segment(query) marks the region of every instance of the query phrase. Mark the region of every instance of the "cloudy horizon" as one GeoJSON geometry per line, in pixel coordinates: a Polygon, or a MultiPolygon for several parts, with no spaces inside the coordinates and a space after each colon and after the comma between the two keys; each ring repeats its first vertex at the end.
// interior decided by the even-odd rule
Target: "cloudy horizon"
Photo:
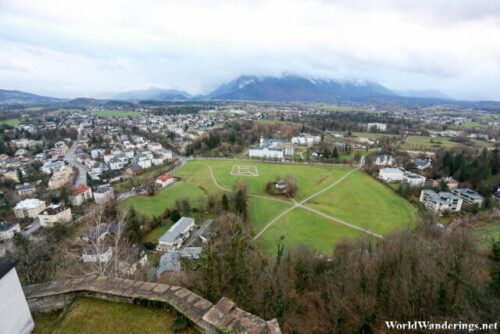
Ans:
{"type": "Polygon", "coordinates": [[[145,0],[141,2],[126,0],[120,1],[0,0],[0,88],[21,90],[54,97],[101,96],[112,93],[154,87],[182,90],[194,95],[204,94],[241,75],[278,76],[284,73],[293,73],[301,76],[377,82],[394,91],[438,91],[455,99],[500,100],[500,0],[442,0],[438,2],[429,0],[379,0],[243,1],[239,2],[210,0],[178,1],[145,0]]]}

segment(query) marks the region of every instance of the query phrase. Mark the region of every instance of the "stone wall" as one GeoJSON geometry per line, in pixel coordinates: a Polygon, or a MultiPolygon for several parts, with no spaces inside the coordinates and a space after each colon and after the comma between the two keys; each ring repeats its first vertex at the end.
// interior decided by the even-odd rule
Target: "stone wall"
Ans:
{"type": "Polygon", "coordinates": [[[215,305],[198,295],[182,287],[169,285],[123,279],[93,276],[63,281],[57,281],[23,287],[31,312],[46,312],[62,308],[70,303],[78,296],[82,296],[120,302],[126,302],[131,303],[144,300],[154,303],[164,303],[181,313],[200,331],[212,334],[227,332],[236,333],[275,334],[282,333],[276,320],[266,321],[252,314],[237,308],[235,303],[224,297],[215,305]]]}

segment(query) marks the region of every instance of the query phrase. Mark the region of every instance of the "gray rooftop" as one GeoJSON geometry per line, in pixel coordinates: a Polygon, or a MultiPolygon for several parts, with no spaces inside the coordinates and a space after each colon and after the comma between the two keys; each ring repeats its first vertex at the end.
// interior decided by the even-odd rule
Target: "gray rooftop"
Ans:
{"type": "Polygon", "coordinates": [[[467,188],[461,188],[453,190],[453,193],[458,194],[456,195],[468,197],[474,199],[480,200],[484,200],[483,196],[482,196],[475,191],[467,188]]]}
{"type": "Polygon", "coordinates": [[[161,256],[159,267],[157,270],[157,275],[161,275],[165,271],[181,271],[181,259],[184,258],[198,259],[202,251],[202,247],[186,247],[175,251],[167,252],[161,256]]]}
{"type": "Polygon", "coordinates": [[[185,217],[181,217],[172,227],[159,238],[159,241],[168,242],[174,242],[177,237],[185,230],[188,225],[193,224],[194,224],[194,220],[193,218],[185,217]]]}

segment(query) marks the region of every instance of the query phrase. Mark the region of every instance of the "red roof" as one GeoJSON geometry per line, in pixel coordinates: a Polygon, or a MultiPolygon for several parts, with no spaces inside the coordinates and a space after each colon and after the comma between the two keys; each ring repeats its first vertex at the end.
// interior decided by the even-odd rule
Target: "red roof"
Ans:
{"type": "Polygon", "coordinates": [[[83,193],[89,189],[90,189],[89,187],[82,184],[79,185],[79,186],[72,190],[72,194],[74,195],[78,195],[83,193]]]}
{"type": "Polygon", "coordinates": [[[162,182],[164,182],[169,179],[172,178],[171,174],[169,173],[167,173],[158,177],[162,182]]]}

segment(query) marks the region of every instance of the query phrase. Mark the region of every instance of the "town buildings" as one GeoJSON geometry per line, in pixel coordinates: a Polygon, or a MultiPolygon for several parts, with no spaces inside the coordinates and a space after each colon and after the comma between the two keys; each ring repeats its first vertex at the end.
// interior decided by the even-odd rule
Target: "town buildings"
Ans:
{"type": "Polygon", "coordinates": [[[463,199],[464,204],[470,205],[477,204],[481,207],[483,206],[484,201],[484,197],[479,194],[475,191],[470,189],[464,188],[459,188],[452,190],[452,193],[458,196],[463,199]]]}
{"type": "Polygon", "coordinates": [[[69,199],[72,205],[75,206],[79,206],[83,204],[85,202],[91,199],[92,199],[92,192],[91,188],[82,184],[79,185],[79,186],[72,190],[69,194],[69,199]]]}
{"type": "Polygon", "coordinates": [[[114,199],[114,192],[112,187],[106,186],[102,186],[95,190],[93,194],[95,202],[98,204],[103,204],[109,201],[115,200],[114,199]]]}
{"type": "Polygon", "coordinates": [[[41,226],[46,227],[52,227],[56,223],[67,223],[72,221],[72,216],[70,208],[65,206],[63,202],[58,204],[54,204],[50,205],[39,214],[39,218],[41,226]]]}
{"type": "Polygon", "coordinates": [[[428,189],[421,190],[421,192],[419,200],[429,209],[435,213],[441,213],[445,211],[452,212],[459,212],[462,207],[463,200],[458,196],[449,192],[440,192],[439,194],[432,190],[428,189]]]}
{"type": "Polygon", "coordinates": [[[13,238],[15,233],[20,233],[21,229],[19,223],[15,222],[2,222],[4,221],[0,222],[0,240],[6,240],[11,239],[13,238]]]}
{"type": "Polygon", "coordinates": [[[37,218],[40,212],[44,210],[46,206],[45,202],[34,198],[29,198],[31,199],[26,199],[21,201],[17,203],[13,210],[15,214],[16,218],[22,219],[27,217],[32,218],[37,218]]]}

